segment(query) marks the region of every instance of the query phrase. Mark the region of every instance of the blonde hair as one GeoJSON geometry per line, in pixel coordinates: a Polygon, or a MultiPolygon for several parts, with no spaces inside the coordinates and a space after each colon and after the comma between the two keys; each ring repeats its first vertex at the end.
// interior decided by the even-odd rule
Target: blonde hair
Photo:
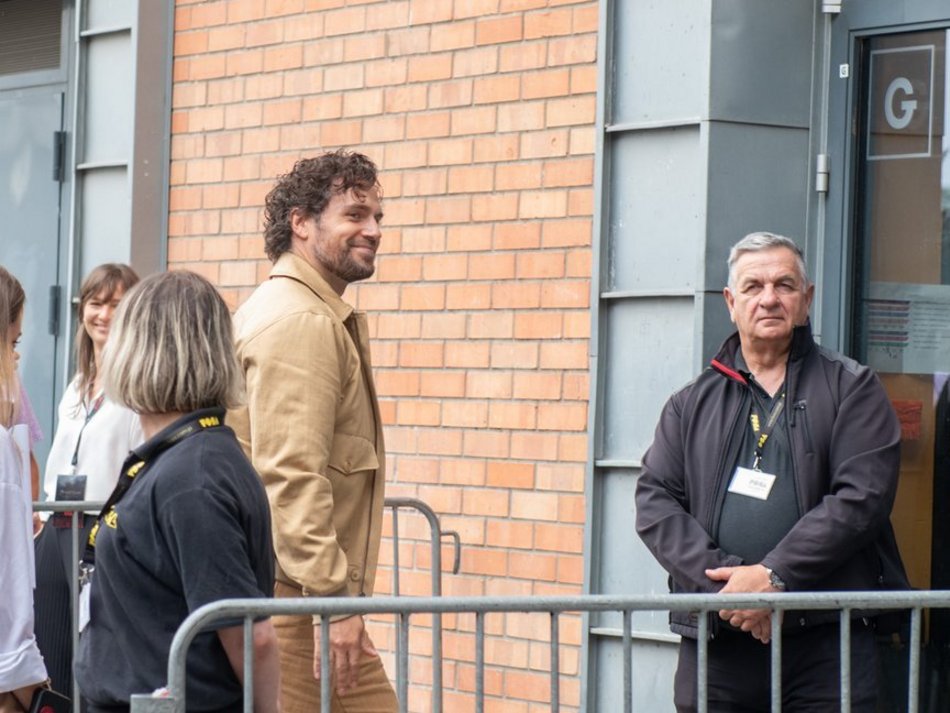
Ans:
{"type": "Polygon", "coordinates": [[[140,282],[125,295],[119,306],[103,356],[104,387],[109,398],[140,414],[187,413],[201,408],[216,407],[232,408],[243,401],[243,382],[233,345],[230,313],[216,289],[203,277],[187,271],[175,271],[153,275],[140,282]]]}
{"type": "Polygon", "coordinates": [[[25,293],[19,281],[4,268],[0,266],[0,338],[2,342],[0,346],[0,425],[8,428],[12,426],[18,411],[19,394],[19,384],[16,374],[16,361],[13,350],[7,341],[9,329],[22,313],[25,302],[25,293]]]}
{"type": "Polygon", "coordinates": [[[129,265],[117,263],[106,263],[94,268],[87,276],[80,287],[78,313],[79,317],[75,343],[77,375],[79,379],[78,390],[82,398],[94,396],[90,393],[97,376],[93,341],[85,327],[83,317],[86,304],[100,295],[104,295],[106,301],[110,300],[119,289],[126,293],[141,279],[129,265]]]}

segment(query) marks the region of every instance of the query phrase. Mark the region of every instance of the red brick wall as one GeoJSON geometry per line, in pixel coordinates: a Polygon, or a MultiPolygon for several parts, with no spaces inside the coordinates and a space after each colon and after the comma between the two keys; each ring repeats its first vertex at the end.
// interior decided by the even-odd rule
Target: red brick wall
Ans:
{"type": "MultiPolygon", "coordinates": [[[[169,266],[197,270],[217,283],[234,308],[268,272],[260,232],[262,199],[273,180],[299,157],[337,146],[356,147],[381,165],[386,219],[377,275],[344,296],[372,316],[373,353],[390,457],[389,494],[423,498],[463,537],[462,571],[444,576],[445,594],[488,595],[573,594],[581,592],[588,383],[589,290],[598,3],[559,0],[176,0],[169,266]]],[[[547,618],[497,614],[488,618],[488,711],[547,711],[547,618]]],[[[449,712],[473,709],[474,619],[464,616],[446,618],[445,706],[449,712]]],[[[401,547],[402,593],[429,592],[427,532],[421,517],[401,514],[401,530],[412,538],[401,547]]],[[[562,620],[562,705],[578,706],[580,622],[575,616],[562,620]]],[[[412,710],[427,710],[427,639],[424,631],[413,634],[412,710]]],[[[386,543],[380,590],[391,589],[391,548],[386,543]]],[[[380,645],[391,646],[391,630],[377,626],[380,645]]]]}

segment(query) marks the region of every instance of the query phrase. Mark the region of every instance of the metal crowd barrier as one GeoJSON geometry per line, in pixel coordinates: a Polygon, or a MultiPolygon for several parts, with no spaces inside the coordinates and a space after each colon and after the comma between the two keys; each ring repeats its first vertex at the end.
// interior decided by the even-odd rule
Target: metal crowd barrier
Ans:
{"type": "MultiPolygon", "coordinates": [[[[74,516],[71,520],[71,531],[72,553],[71,557],[72,567],[70,581],[70,605],[71,617],[73,622],[71,647],[74,654],[78,650],[79,640],[78,622],[79,616],[79,562],[83,552],[81,548],[85,544],[79,542],[79,519],[74,516]]],[[[33,502],[34,512],[93,512],[97,513],[101,510],[103,503],[91,501],[58,501],[54,502],[33,502]]],[[[74,675],[71,695],[74,713],[79,713],[80,692],[74,675]]],[[[52,526],[47,522],[46,527],[52,526]]]]}
{"type": "MultiPolygon", "coordinates": [[[[385,506],[392,511],[393,572],[393,593],[397,598],[400,594],[399,561],[399,509],[415,510],[427,519],[430,530],[431,593],[433,597],[441,596],[442,553],[441,548],[443,537],[450,537],[453,542],[454,552],[451,572],[457,574],[460,568],[461,544],[459,534],[452,530],[442,530],[439,516],[423,501],[411,498],[395,497],[385,499],[385,506]]],[[[433,712],[441,712],[442,692],[442,623],[441,614],[433,617],[432,632],[433,663],[439,662],[434,669],[433,692],[433,712]]],[[[73,551],[71,560],[73,564],[70,582],[70,600],[73,623],[78,623],[79,601],[78,583],[79,575],[79,562],[84,544],[79,542],[79,520],[74,517],[71,521],[73,551]]],[[[96,501],[33,502],[34,512],[100,512],[103,503],[96,501]]],[[[72,689],[73,711],[79,713],[80,691],[74,677],[72,689]]],[[[74,625],[72,632],[72,652],[78,651],[79,636],[78,627],[74,625]]],[[[401,629],[397,631],[397,650],[401,647],[404,633],[401,629]]],[[[402,675],[397,663],[398,675],[402,675]]]]}
{"type": "MultiPolygon", "coordinates": [[[[460,571],[461,542],[459,534],[452,530],[442,530],[440,520],[433,510],[424,502],[415,498],[385,498],[385,503],[392,511],[393,571],[393,593],[397,598],[400,594],[399,513],[400,508],[415,509],[427,519],[430,527],[431,547],[431,592],[433,599],[442,595],[441,580],[442,566],[441,553],[441,542],[443,537],[447,536],[452,538],[454,545],[454,556],[451,570],[454,575],[460,571]]],[[[433,666],[432,713],[442,713],[442,619],[441,614],[434,614],[432,625],[432,654],[433,666]]],[[[401,626],[397,630],[397,652],[408,646],[407,634],[401,626]]],[[[397,679],[409,676],[402,657],[397,657],[396,671],[397,679]]]]}
{"type": "MultiPolygon", "coordinates": [[[[613,611],[622,613],[623,713],[633,712],[631,613],[647,611],[685,611],[716,612],[721,609],[771,608],[773,629],[779,626],[781,613],[788,610],[838,610],[840,625],[841,678],[840,699],[842,712],[851,711],[850,631],[852,618],[867,610],[910,610],[910,633],[907,713],[918,713],[923,610],[950,608],[950,591],[923,592],[871,592],[779,593],[751,595],[675,595],[628,597],[593,595],[570,597],[488,597],[400,598],[396,597],[268,600],[250,599],[223,600],[203,607],[190,615],[176,633],[170,651],[167,689],[162,698],[143,693],[132,697],[131,713],[182,713],[186,710],[185,691],[185,665],[187,649],[198,632],[223,619],[243,618],[245,655],[244,712],[253,711],[253,663],[252,628],[254,616],[283,615],[394,614],[404,634],[397,654],[402,672],[408,671],[408,629],[412,614],[474,613],[476,620],[475,658],[476,672],[475,711],[483,713],[485,704],[485,619],[488,614],[515,612],[547,612],[550,616],[550,710],[559,712],[559,615],[566,612],[594,612],[613,611]]],[[[706,678],[708,620],[699,616],[698,677],[698,712],[708,712],[706,678]]],[[[781,710],[781,680],[782,636],[771,639],[771,711],[777,713],[781,710]]],[[[328,627],[321,627],[321,670],[331,671],[328,627]]],[[[408,712],[408,676],[401,674],[396,683],[401,713],[408,712]]],[[[331,686],[321,686],[321,713],[329,713],[331,686]]]]}

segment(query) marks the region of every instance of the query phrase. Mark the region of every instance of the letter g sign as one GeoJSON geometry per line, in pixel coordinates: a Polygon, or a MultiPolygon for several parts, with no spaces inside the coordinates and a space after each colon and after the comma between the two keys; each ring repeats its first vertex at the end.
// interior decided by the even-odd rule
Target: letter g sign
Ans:
{"type": "Polygon", "coordinates": [[[898,93],[905,97],[914,97],[913,84],[905,77],[895,77],[888,86],[884,98],[884,112],[887,123],[895,130],[905,129],[910,123],[918,106],[917,100],[907,98],[899,100],[899,113],[894,112],[898,93]]]}

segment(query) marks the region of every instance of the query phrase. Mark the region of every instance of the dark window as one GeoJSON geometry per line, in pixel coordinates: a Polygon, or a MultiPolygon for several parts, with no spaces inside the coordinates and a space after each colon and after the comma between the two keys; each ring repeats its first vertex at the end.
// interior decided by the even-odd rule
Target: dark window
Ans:
{"type": "Polygon", "coordinates": [[[62,0],[0,0],[0,76],[40,70],[57,69],[60,65],[62,0]]]}

